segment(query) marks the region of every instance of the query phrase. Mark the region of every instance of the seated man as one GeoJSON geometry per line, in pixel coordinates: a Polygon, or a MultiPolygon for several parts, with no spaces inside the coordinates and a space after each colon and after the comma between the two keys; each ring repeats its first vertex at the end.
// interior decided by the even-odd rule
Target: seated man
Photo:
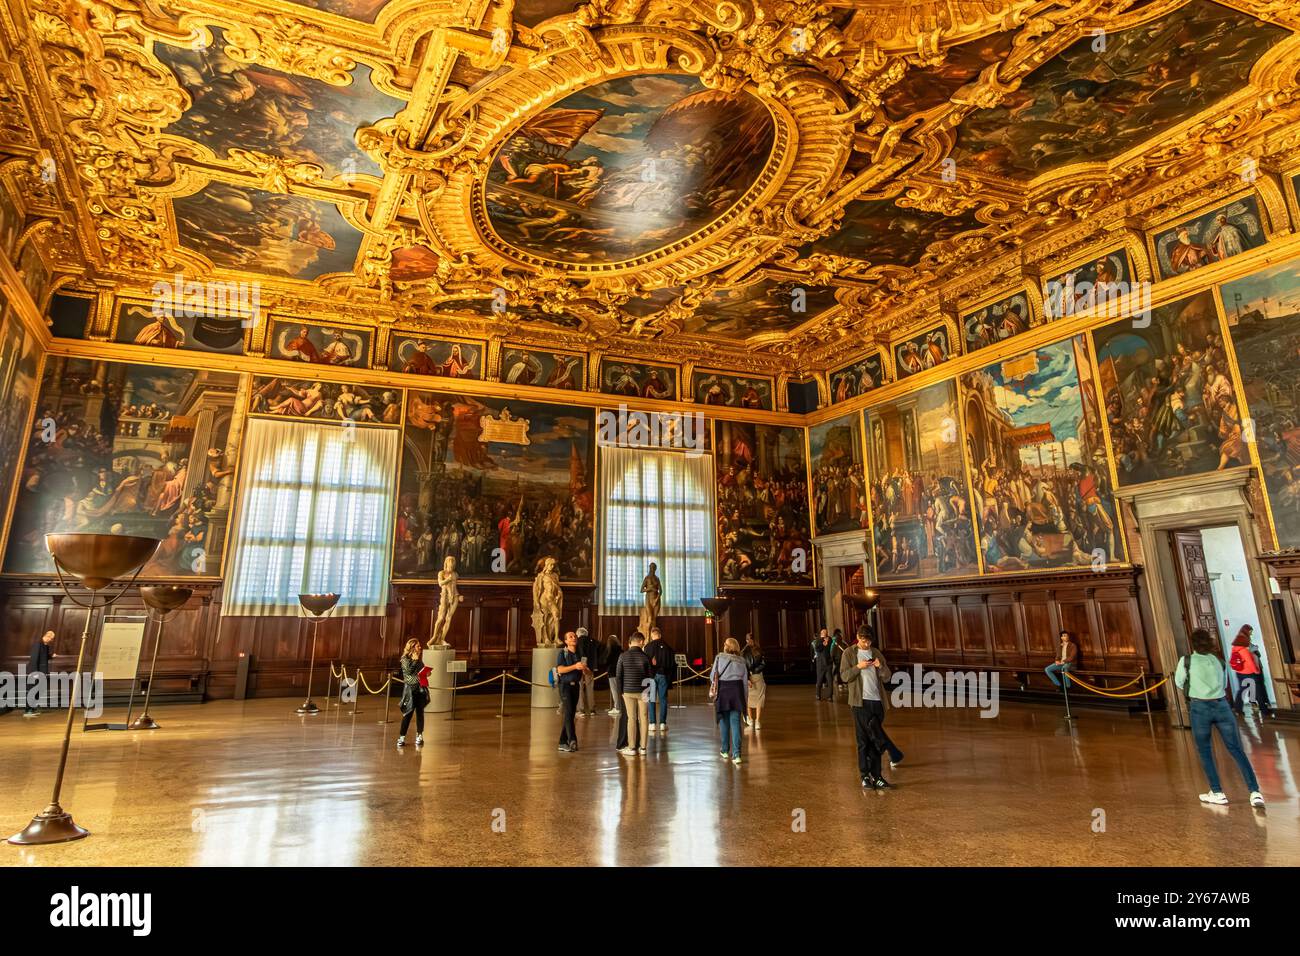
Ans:
{"type": "Polygon", "coordinates": [[[1072,671],[1077,655],[1077,645],[1072,641],[1070,631],[1062,630],[1060,634],[1060,644],[1056,661],[1045,668],[1045,672],[1055,686],[1062,689],[1066,673],[1072,671]]]}

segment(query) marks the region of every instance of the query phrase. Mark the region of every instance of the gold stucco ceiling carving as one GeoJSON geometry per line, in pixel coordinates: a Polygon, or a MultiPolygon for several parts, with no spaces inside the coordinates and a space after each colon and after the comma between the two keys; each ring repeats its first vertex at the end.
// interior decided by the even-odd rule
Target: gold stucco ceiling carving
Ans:
{"type": "MultiPolygon", "coordinates": [[[[1244,156],[1262,169],[1297,147],[1300,12],[1278,0],[1209,5],[1209,0],[952,0],[914,3],[705,0],[437,0],[256,0],[3,0],[5,64],[0,70],[0,148],[28,209],[64,222],[69,234],[44,246],[61,271],[144,290],[160,272],[236,275],[262,283],[265,299],[288,311],[473,335],[775,372],[833,365],[845,355],[1017,278],[1032,278],[1110,235],[1135,243],[1143,222],[1181,201],[1226,194],[1244,156]],[[1092,38],[1143,30],[1154,57],[1173,43],[1158,28],[1176,18],[1222,33],[1250,54],[1206,103],[1167,112],[1116,151],[1083,150],[1063,165],[1044,149],[1042,171],[1026,172],[1013,147],[999,153],[982,120],[1006,114],[1010,128],[1032,113],[1034,84],[1092,38]],[[252,264],[212,235],[225,216],[271,250],[252,264]],[[783,315],[776,304],[796,286],[817,308],[783,315]],[[29,171],[48,153],[61,175],[52,183],[29,171]],[[619,159],[631,157],[657,171],[640,184],[619,159]],[[902,240],[871,245],[883,224],[900,227],[902,240]],[[703,179],[709,188],[673,188],[662,176],[703,179]],[[315,241],[311,258],[272,245],[315,241]],[[212,118],[230,115],[229,136],[212,118]],[[280,218],[256,222],[259,207],[280,218]]],[[[1130,112],[1163,92],[1158,76],[1168,63],[1132,63],[1138,87],[1130,112]]],[[[1064,102],[1059,118],[1091,117],[1086,105],[1064,102]]]]}

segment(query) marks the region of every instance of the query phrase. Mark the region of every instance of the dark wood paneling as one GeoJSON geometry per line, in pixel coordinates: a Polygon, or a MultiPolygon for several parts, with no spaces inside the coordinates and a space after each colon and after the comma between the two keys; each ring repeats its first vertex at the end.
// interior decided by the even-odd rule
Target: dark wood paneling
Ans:
{"type": "Polygon", "coordinates": [[[1082,669],[1115,673],[1156,673],[1160,668],[1150,655],[1137,583],[1141,569],[1114,569],[1103,572],[1064,572],[951,582],[915,583],[879,586],[881,601],[878,613],[879,635],[892,663],[1024,669],[1032,685],[1040,682],[1042,668],[1054,659],[1061,626],[1076,633],[1082,669]]]}

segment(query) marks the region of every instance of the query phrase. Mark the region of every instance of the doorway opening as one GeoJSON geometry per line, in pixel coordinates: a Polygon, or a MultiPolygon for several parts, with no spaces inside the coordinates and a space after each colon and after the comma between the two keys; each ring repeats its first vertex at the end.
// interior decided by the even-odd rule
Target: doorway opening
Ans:
{"type": "Polygon", "coordinates": [[[1169,530],[1168,535],[1172,553],[1178,594],[1176,607],[1181,608],[1179,644],[1180,652],[1187,653],[1192,629],[1204,628],[1214,635],[1228,675],[1227,691],[1235,703],[1240,687],[1240,676],[1228,665],[1233,649],[1233,641],[1243,627],[1250,627],[1255,656],[1263,676],[1256,685],[1264,699],[1254,702],[1268,709],[1276,706],[1269,656],[1262,638],[1261,615],[1271,613],[1271,608],[1258,608],[1251,581],[1245,548],[1239,527],[1232,524],[1169,530]]]}

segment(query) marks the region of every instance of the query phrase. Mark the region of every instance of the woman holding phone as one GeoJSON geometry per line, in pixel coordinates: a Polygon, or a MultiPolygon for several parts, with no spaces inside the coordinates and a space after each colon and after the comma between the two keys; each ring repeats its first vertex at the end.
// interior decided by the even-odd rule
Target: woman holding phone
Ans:
{"type": "Polygon", "coordinates": [[[418,639],[409,639],[399,661],[403,686],[399,709],[403,715],[397,744],[398,748],[404,748],[406,735],[414,714],[417,727],[415,746],[423,747],[424,709],[429,702],[428,679],[430,668],[423,666],[421,654],[422,648],[418,639]]]}

